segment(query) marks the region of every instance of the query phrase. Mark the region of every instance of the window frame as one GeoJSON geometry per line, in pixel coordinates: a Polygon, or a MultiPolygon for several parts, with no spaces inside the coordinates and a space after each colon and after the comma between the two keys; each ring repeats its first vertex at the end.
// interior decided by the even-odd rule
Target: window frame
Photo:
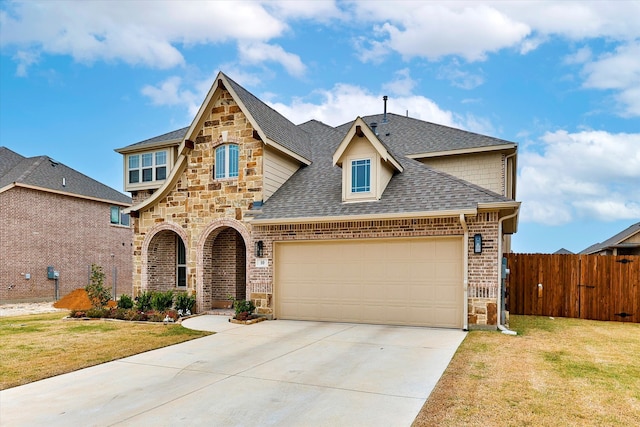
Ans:
{"type": "Polygon", "coordinates": [[[238,144],[229,143],[215,147],[214,156],[215,161],[213,171],[213,178],[217,180],[230,179],[237,179],[239,175],[239,155],[240,149],[238,144]],[[233,169],[232,166],[236,166],[233,169]]]}
{"type": "Polygon", "coordinates": [[[176,236],[176,288],[182,289],[186,289],[187,285],[187,263],[186,246],[182,240],[180,236],[176,236]],[[184,272],[184,284],[181,284],[181,272],[184,272]],[[182,259],[180,258],[185,257],[182,259]]]}
{"type": "Polygon", "coordinates": [[[110,224],[114,226],[130,227],[130,215],[122,212],[123,208],[118,206],[110,206],[110,224]]]}
{"type": "Polygon", "coordinates": [[[125,175],[127,186],[144,186],[165,181],[167,177],[169,153],[167,149],[136,153],[131,153],[126,156],[126,161],[127,171],[125,175]],[[132,172],[135,172],[136,181],[132,181],[132,172]],[[132,167],[132,162],[137,165],[132,167]]]}
{"type": "Polygon", "coordinates": [[[353,159],[349,162],[351,170],[350,183],[350,194],[370,194],[372,191],[372,163],[371,158],[359,158],[357,159],[353,159]],[[363,178],[365,182],[363,183],[358,182],[359,178],[363,178]],[[362,177],[360,177],[362,168],[364,168],[364,172],[362,177]]]}

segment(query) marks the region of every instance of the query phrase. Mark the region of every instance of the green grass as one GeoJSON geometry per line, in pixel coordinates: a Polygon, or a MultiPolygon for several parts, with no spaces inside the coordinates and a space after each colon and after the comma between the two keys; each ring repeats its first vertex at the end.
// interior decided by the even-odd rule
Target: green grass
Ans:
{"type": "Polygon", "coordinates": [[[190,330],[176,323],[167,325],[148,322],[133,322],[96,320],[64,321],[60,313],[10,317],[0,317],[0,389],[4,389],[98,364],[205,336],[212,333],[190,330]]]}

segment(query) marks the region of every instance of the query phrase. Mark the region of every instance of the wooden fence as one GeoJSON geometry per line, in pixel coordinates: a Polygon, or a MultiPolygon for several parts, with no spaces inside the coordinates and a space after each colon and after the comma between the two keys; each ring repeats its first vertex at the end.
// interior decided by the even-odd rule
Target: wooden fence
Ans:
{"type": "Polygon", "coordinates": [[[640,323],[640,256],[563,255],[531,254],[507,254],[506,259],[510,273],[507,277],[508,309],[511,314],[538,315],[612,321],[622,321],[640,323]]]}

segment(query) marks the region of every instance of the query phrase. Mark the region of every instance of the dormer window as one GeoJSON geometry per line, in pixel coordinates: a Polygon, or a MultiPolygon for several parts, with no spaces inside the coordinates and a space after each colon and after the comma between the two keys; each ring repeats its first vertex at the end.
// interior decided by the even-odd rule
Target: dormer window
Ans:
{"type": "Polygon", "coordinates": [[[360,159],[351,161],[351,193],[362,193],[371,191],[371,159],[360,159]]]}
{"type": "Polygon", "coordinates": [[[228,144],[217,147],[215,151],[215,168],[214,177],[217,179],[231,178],[238,177],[239,150],[238,145],[232,144],[228,144]]]}

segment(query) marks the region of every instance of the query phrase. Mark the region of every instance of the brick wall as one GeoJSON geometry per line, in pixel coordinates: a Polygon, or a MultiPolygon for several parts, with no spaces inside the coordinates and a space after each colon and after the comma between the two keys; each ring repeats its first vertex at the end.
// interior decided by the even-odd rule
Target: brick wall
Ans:
{"type": "Polygon", "coordinates": [[[177,243],[176,238],[176,234],[167,230],[155,234],[148,248],[148,270],[147,268],[148,279],[147,290],[164,291],[176,288],[176,273],[177,269],[176,260],[177,243]]]}
{"type": "MultiPolygon", "coordinates": [[[[437,236],[463,235],[463,230],[458,218],[431,218],[388,220],[335,222],[263,226],[254,225],[251,238],[255,241],[262,240],[264,244],[264,257],[270,261],[267,268],[257,268],[253,262],[249,268],[249,285],[251,297],[259,308],[259,312],[265,314],[273,314],[273,243],[277,241],[300,240],[383,238],[395,237],[399,238],[437,236]]],[[[466,218],[469,234],[469,303],[473,295],[474,309],[484,304],[487,313],[486,305],[496,302],[498,287],[498,235],[498,213],[480,213],[474,218],[466,218]],[[473,237],[477,232],[483,235],[483,253],[473,254],[473,237]]],[[[488,324],[493,319],[488,316],[477,316],[469,316],[469,321],[478,324],[488,324]]]]}
{"type": "Polygon", "coordinates": [[[110,204],[30,189],[16,187],[0,194],[0,283],[0,299],[1,303],[23,301],[54,301],[54,281],[47,279],[46,268],[50,265],[60,272],[59,284],[61,297],[76,289],[85,287],[88,282],[89,268],[92,263],[102,266],[106,275],[105,286],[111,290],[113,283],[113,267],[117,267],[117,294],[132,293],[132,230],[125,227],[110,225],[110,204]],[[31,278],[27,280],[27,273],[31,278]]]}

